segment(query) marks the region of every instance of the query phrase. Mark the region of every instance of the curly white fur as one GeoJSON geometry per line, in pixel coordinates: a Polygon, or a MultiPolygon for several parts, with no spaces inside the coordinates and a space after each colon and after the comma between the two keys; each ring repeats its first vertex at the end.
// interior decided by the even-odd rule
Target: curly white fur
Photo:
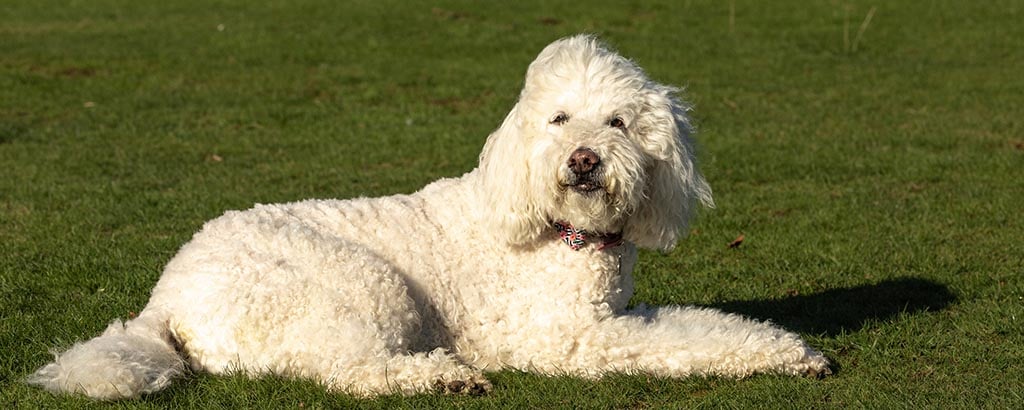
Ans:
{"type": "Polygon", "coordinates": [[[770,325],[709,309],[678,307],[624,309],[634,289],[631,274],[639,248],[669,249],[678,241],[698,204],[711,205],[711,191],[695,165],[687,107],[674,97],[674,89],[650,81],[641,69],[586,35],[554,41],[530,65],[519,101],[487,141],[478,168],[458,178],[440,180],[411,195],[343,200],[313,200],[230,212],[210,222],[170,261],[141,316],[124,324],[116,321],[103,335],[72,347],[29,378],[31,382],[57,392],[76,392],[100,399],[125,398],[160,390],[187,367],[219,374],[238,369],[254,375],[270,373],[317,379],[330,388],[361,395],[434,390],[481,392],[491,388],[481,371],[514,368],[543,373],[596,377],[611,371],[644,372],[670,376],[705,375],[746,376],[760,371],[791,374],[828,372],[828,361],[794,334],[770,325]],[[625,241],[621,246],[605,247],[593,242],[576,251],[561,242],[551,226],[561,220],[593,233],[620,234],[625,241]],[[592,154],[593,170],[584,174],[569,163],[580,148],[592,154]]]}

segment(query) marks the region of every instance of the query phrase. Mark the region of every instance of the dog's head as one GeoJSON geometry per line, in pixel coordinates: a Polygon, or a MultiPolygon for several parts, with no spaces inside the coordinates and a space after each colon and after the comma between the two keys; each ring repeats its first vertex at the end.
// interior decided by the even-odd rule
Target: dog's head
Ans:
{"type": "Polygon", "coordinates": [[[595,37],[575,36],[556,41],[545,48],[529,67],[519,100],[502,124],[488,139],[480,158],[481,181],[495,221],[509,243],[520,244],[535,240],[551,227],[551,221],[565,221],[592,232],[621,233],[625,239],[641,247],[661,249],[670,249],[685,231],[698,203],[712,206],[711,190],[695,166],[690,124],[686,114],[687,108],[674,95],[675,89],[652,82],[637,65],[606,48],[595,37]]]}

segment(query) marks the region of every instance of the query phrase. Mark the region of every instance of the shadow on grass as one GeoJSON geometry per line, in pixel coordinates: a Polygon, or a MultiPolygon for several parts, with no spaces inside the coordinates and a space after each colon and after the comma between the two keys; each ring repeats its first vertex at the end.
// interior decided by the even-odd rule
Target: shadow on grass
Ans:
{"type": "Polygon", "coordinates": [[[914,313],[940,310],[955,302],[956,298],[946,286],[929,280],[914,278],[901,278],[881,282],[876,284],[829,290],[818,294],[795,296],[782,299],[727,302],[712,306],[727,312],[738,313],[764,320],[769,320],[791,330],[813,334],[822,334],[829,337],[836,336],[845,330],[855,331],[863,327],[866,322],[873,320],[885,320],[904,312],[914,313]]]}

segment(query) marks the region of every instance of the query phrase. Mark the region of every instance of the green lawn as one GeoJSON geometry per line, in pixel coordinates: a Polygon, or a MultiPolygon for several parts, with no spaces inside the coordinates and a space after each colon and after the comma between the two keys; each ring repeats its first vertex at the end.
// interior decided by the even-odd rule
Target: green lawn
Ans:
{"type": "Polygon", "coordinates": [[[763,375],[743,380],[614,376],[596,382],[509,372],[491,374],[496,389],[488,397],[395,396],[366,401],[327,392],[309,381],[192,375],[166,391],[117,405],[130,408],[515,407],[663,408],[724,407],[1008,408],[1024,405],[1024,22],[1024,2],[673,1],[582,5],[575,1],[523,2],[502,6],[459,1],[427,5],[402,1],[292,1],[257,7],[246,2],[171,0],[162,2],[7,0],[0,10],[0,407],[57,408],[107,407],[76,397],[56,397],[22,383],[25,376],[50,359],[47,349],[97,335],[109,321],[141,309],[164,264],[205,220],[256,203],[411,192],[431,180],[472,170],[487,133],[497,126],[517,96],[526,66],[543,46],[562,35],[596,32],[660,81],[683,86],[695,109],[702,168],[715,191],[717,209],[703,211],[690,236],[669,254],[645,253],[637,270],[637,303],[708,305],[776,322],[799,332],[836,362],[837,374],[823,381],[763,375]],[[726,246],[742,233],[746,239],[737,249],[726,246]]]}

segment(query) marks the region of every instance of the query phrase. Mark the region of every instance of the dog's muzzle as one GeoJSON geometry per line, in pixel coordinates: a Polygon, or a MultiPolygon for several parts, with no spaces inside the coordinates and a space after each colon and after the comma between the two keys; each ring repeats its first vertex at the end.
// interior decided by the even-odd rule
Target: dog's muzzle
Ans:
{"type": "Polygon", "coordinates": [[[598,175],[601,165],[601,158],[592,150],[585,147],[579,147],[570,154],[566,164],[571,173],[567,186],[578,192],[584,193],[588,193],[602,188],[598,175]]]}

